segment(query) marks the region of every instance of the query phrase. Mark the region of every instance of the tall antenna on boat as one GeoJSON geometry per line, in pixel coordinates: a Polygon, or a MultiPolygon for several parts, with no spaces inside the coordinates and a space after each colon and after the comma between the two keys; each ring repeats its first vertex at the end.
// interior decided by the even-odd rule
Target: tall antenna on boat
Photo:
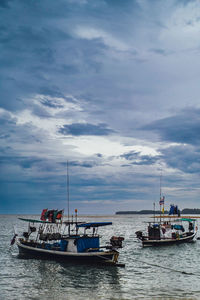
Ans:
{"type": "Polygon", "coordinates": [[[68,164],[68,160],[67,162],[67,194],[68,208],[68,223],[69,221],[69,175],[68,164]]]}
{"type": "Polygon", "coordinates": [[[161,221],[161,204],[162,190],[162,170],[161,168],[160,175],[160,197],[159,201],[160,205],[160,223],[161,221]]]}
{"type": "Polygon", "coordinates": [[[160,179],[160,199],[161,201],[162,193],[162,170],[161,168],[160,179]]]}

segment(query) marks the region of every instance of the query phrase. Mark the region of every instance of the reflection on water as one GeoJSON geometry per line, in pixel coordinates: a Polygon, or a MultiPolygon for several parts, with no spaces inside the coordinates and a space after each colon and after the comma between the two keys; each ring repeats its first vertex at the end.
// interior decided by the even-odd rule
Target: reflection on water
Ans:
{"type": "Polygon", "coordinates": [[[66,299],[67,294],[71,299],[82,299],[83,296],[91,298],[95,295],[98,296],[99,292],[101,297],[103,296],[104,299],[109,299],[115,292],[119,297],[121,293],[118,271],[118,269],[114,267],[87,266],[87,267],[83,265],[79,266],[78,265],[74,266],[69,264],[62,263],[49,261],[42,261],[37,265],[39,277],[40,278],[35,286],[36,289],[40,290],[40,295],[51,297],[56,299],[57,296],[59,300],[60,299],[66,299]]]}
{"type": "MultiPolygon", "coordinates": [[[[135,231],[144,227],[143,221],[147,221],[149,217],[133,216],[126,217],[120,216],[110,218],[113,223],[113,227],[102,228],[99,233],[102,234],[102,245],[113,235],[121,235],[125,236],[124,247],[121,252],[120,261],[126,264],[126,268],[119,268],[111,266],[103,266],[75,265],[67,263],[44,260],[28,259],[18,258],[18,251],[16,247],[9,251],[9,246],[13,233],[12,225],[16,223],[16,217],[12,216],[0,217],[0,224],[1,228],[0,237],[0,261],[1,265],[0,274],[0,300],[10,299],[13,300],[23,300],[27,299],[38,300],[77,300],[86,299],[90,300],[97,299],[127,300],[132,299],[200,299],[200,289],[199,285],[200,273],[200,241],[190,244],[177,245],[159,248],[142,248],[140,243],[135,238],[135,231]],[[189,275],[176,272],[176,270],[190,272],[196,275],[189,275]],[[165,268],[172,268],[174,271],[165,268]]],[[[18,228],[22,225],[20,221],[18,228]]],[[[106,221],[106,217],[101,219],[106,221]]],[[[89,217],[86,221],[90,221],[89,217]]]]}

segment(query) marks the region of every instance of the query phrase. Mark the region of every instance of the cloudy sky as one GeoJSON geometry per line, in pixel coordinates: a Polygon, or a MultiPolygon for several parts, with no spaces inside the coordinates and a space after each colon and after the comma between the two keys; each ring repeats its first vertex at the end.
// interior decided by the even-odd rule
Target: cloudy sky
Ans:
{"type": "Polygon", "coordinates": [[[181,209],[187,207],[200,208],[200,6],[197,0],[73,0],[0,0],[0,194],[0,213],[39,213],[44,208],[64,208],[67,213],[67,161],[69,161],[70,201],[70,212],[77,208],[80,214],[112,214],[119,210],[129,210],[152,209],[154,200],[158,205],[160,189],[160,175],[162,171],[162,191],[165,196],[167,208],[171,203],[178,204],[181,209]]]}

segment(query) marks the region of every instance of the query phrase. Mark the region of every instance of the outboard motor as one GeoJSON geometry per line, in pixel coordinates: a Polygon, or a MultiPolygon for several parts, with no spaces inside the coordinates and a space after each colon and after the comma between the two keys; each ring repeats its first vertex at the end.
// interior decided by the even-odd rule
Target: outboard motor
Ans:
{"type": "Polygon", "coordinates": [[[142,231],[136,231],[135,233],[138,239],[142,240],[143,235],[142,231]]]}
{"type": "Polygon", "coordinates": [[[110,243],[113,248],[122,248],[122,241],[125,239],[122,237],[112,236],[111,240],[110,238],[110,243]]]}

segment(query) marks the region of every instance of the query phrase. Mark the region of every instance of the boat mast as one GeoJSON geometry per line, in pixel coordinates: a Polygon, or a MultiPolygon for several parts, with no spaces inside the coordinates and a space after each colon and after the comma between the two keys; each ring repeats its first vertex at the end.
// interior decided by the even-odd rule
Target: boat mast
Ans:
{"type": "Polygon", "coordinates": [[[161,183],[162,179],[162,170],[161,168],[160,179],[160,202],[159,200],[160,206],[160,223],[161,221],[161,204],[162,190],[161,185],[162,181],[161,183]]]}
{"type": "Polygon", "coordinates": [[[68,164],[68,160],[67,163],[67,196],[68,210],[68,224],[69,234],[70,232],[70,227],[69,220],[70,222],[69,217],[69,175],[68,164]]]}

